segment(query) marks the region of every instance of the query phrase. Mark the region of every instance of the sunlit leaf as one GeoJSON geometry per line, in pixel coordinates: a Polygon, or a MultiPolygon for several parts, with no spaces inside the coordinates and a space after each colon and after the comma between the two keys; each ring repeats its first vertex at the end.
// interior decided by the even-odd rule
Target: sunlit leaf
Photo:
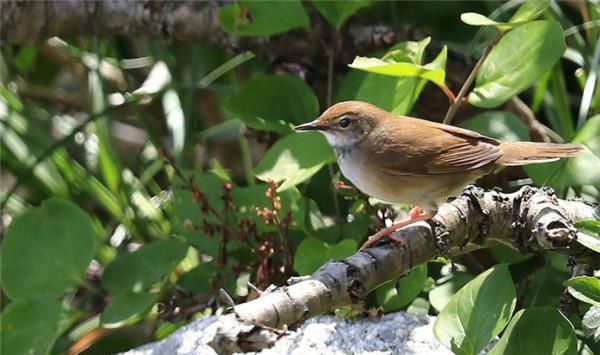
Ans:
{"type": "Polygon", "coordinates": [[[541,354],[577,354],[577,340],[571,324],[560,314],[556,308],[546,307],[548,308],[527,308],[516,313],[507,327],[504,333],[498,342],[489,353],[491,355],[518,355],[541,354]]]}
{"type": "Polygon", "coordinates": [[[444,346],[455,351],[460,350],[461,353],[476,354],[506,326],[516,305],[516,295],[514,285],[506,264],[500,264],[484,272],[471,281],[453,296],[439,315],[434,324],[434,332],[436,337],[444,346]]]}
{"type": "Polygon", "coordinates": [[[278,141],[266,154],[265,156],[257,166],[255,170],[257,178],[267,182],[269,179],[282,183],[279,190],[284,190],[300,183],[309,178],[322,168],[325,164],[334,162],[335,158],[331,148],[322,135],[317,133],[312,132],[310,133],[301,133],[291,134],[278,141]]]}
{"type": "Polygon", "coordinates": [[[459,123],[460,127],[476,131],[484,135],[504,141],[525,141],[529,140],[529,134],[527,126],[517,117],[512,113],[505,111],[487,111],[459,123]]]}
{"type": "Polygon", "coordinates": [[[565,281],[564,285],[568,286],[568,290],[571,295],[583,302],[597,306],[600,306],[600,279],[596,277],[586,276],[577,276],[565,281]]]}
{"type": "Polygon", "coordinates": [[[469,103],[479,107],[492,108],[500,105],[529,87],[558,61],[565,49],[565,44],[561,27],[556,21],[548,20],[527,23],[512,30],[502,37],[485,60],[477,74],[475,87],[468,97],[469,103]]]}

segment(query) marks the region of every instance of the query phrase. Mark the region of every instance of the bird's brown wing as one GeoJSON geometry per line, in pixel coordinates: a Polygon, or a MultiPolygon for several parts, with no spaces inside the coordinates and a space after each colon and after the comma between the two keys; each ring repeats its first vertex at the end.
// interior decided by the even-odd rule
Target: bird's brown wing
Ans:
{"type": "Polygon", "coordinates": [[[403,144],[392,144],[389,138],[390,134],[384,134],[384,142],[377,144],[376,150],[377,160],[384,162],[382,171],[394,175],[419,175],[456,173],[481,169],[490,166],[500,158],[503,153],[497,140],[483,136],[476,132],[455,127],[412,118],[399,118],[398,123],[394,129],[397,139],[395,141],[401,140],[403,144]]]}

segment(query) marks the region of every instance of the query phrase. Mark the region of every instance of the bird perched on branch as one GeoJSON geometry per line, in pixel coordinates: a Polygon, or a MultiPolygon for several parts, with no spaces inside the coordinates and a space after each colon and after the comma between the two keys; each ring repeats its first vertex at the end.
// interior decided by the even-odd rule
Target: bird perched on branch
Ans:
{"type": "Polygon", "coordinates": [[[384,236],[388,236],[394,231],[417,221],[429,219],[435,215],[439,205],[462,190],[466,185],[502,166],[515,166],[551,162],[560,158],[574,156],[582,149],[580,145],[525,142],[502,142],[470,130],[410,117],[397,116],[368,103],[357,101],[348,101],[333,105],[315,120],[295,127],[298,131],[315,130],[321,132],[333,148],[342,174],[364,193],[388,203],[403,203],[418,206],[409,213],[409,218],[382,230],[369,238],[362,248],[366,248],[384,236]]]}

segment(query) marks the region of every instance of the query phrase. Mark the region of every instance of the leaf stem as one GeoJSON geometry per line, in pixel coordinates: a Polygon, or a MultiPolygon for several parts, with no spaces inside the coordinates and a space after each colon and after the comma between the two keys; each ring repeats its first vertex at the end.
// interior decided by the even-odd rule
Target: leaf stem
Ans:
{"type": "Polygon", "coordinates": [[[454,116],[459,108],[463,102],[463,99],[470,88],[474,80],[479,69],[491,51],[501,38],[505,32],[499,32],[496,36],[488,46],[471,71],[469,75],[460,90],[458,94],[453,101],[448,110],[443,121],[444,124],[450,124],[454,116]]]}

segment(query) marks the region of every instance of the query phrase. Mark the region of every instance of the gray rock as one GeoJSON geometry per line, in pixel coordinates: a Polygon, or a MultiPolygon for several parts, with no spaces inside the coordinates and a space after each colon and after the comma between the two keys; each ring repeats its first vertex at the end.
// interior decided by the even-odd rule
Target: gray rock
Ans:
{"type": "MultiPolygon", "coordinates": [[[[367,354],[371,355],[396,354],[431,354],[452,355],[451,351],[445,348],[435,339],[432,329],[434,318],[410,313],[399,312],[387,314],[380,318],[354,319],[349,320],[327,315],[316,317],[307,321],[300,327],[278,340],[274,347],[254,354],[267,355],[285,354],[294,355],[317,354],[367,354]]],[[[214,321],[215,317],[207,317],[181,328],[164,340],[142,346],[124,353],[128,355],[147,355],[170,354],[186,355],[197,354],[216,354],[203,340],[203,330],[214,321]]]]}

